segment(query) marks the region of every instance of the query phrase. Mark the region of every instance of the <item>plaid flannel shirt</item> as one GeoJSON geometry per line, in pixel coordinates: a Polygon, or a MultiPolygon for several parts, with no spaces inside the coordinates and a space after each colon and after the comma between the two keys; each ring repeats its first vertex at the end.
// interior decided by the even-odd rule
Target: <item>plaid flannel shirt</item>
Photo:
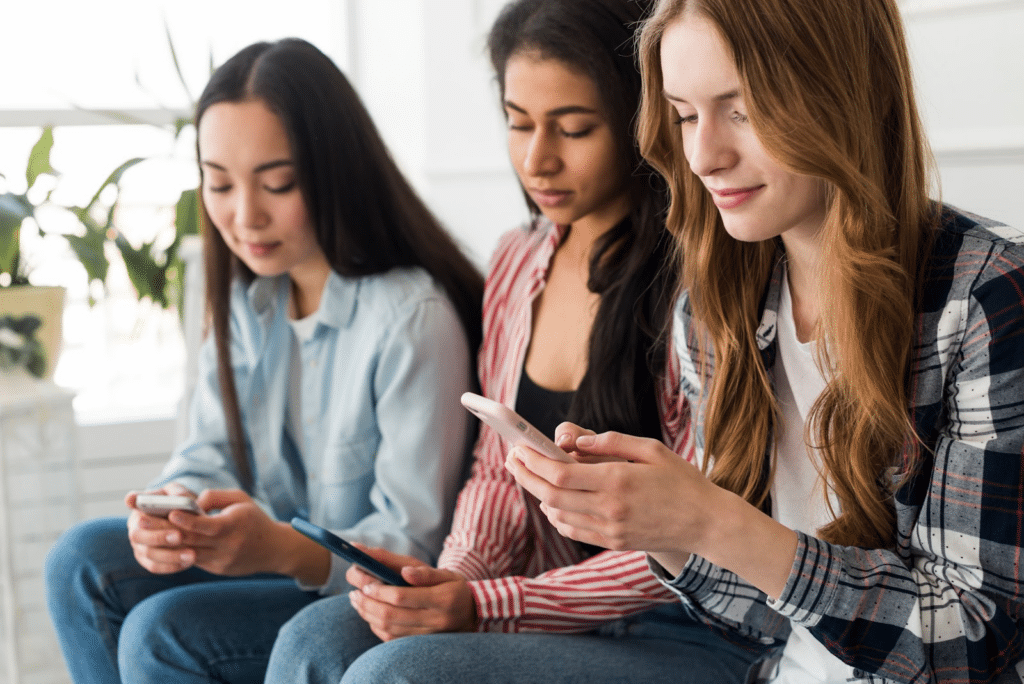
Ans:
{"type": "MultiPolygon", "coordinates": [[[[925,448],[909,444],[894,459],[888,476],[897,477],[910,454],[921,458],[917,473],[895,492],[896,540],[891,550],[836,546],[802,533],[789,579],[779,599],[773,600],[733,574],[695,555],[678,577],[663,580],[703,621],[763,644],[773,644],[777,659],[793,623],[805,626],[832,653],[855,669],[855,676],[874,682],[1024,682],[1024,233],[947,207],[930,258],[922,308],[918,315],[909,387],[912,420],[925,448]]],[[[698,460],[705,458],[701,383],[693,360],[697,353],[686,294],[677,305],[674,339],[680,357],[683,389],[693,404],[698,460]]],[[[768,288],[757,339],[767,368],[773,367],[781,269],[777,268],[768,288]]],[[[761,677],[774,674],[771,658],[761,667],[761,677]]]]}

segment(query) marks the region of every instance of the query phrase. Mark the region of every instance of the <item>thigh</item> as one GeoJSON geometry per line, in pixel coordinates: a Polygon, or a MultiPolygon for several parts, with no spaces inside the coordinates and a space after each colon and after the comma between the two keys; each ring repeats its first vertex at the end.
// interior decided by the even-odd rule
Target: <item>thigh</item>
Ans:
{"type": "Polygon", "coordinates": [[[344,594],[321,599],[302,609],[282,627],[273,648],[266,675],[266,682],[271,683],[290,681],[305,684],[337,684],[348,667],[363,653],[381,642],[351,605],[348,595],[344,594]]]}
{"type": "Polygon", "coordinates": [[[142,601],[128,615],[120,635],[118,654],[122,680],[134,682],[262,682],[271,650],[280,628],[297,612],[320,597],[315,593],[301,591],[290,578],[255,578],[229,579],[169,588],[142,601]]]}
{"type": "Polygon", "coordinates": [[[442,634],[404,638],[375,647],[358,659],[346,673],[343,684],[389,683],[393,684],[473,682],[477,684],[522,684],[534,682],[548,684],[616,684],[626,681],[642,681],[646,684],[680,684],[693,683],[740,684],[754,659],[753,655],[724,641],[703,625],[695,622],[688,625],[674,625],[672,629],[630,629],[628,625],[617,634],[442,634]]]}

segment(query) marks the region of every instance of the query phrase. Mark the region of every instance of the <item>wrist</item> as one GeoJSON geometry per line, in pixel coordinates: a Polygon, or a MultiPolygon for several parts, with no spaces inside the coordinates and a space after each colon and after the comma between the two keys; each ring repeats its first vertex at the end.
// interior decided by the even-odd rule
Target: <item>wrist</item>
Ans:
{"type": "Polygon", "coordinates": [[[709,520],[696,553],[718,566],[735,573],[770,596],[775,597],[780,595],[791,573],[798,538],[795,532],[764,513],[734,493],[721,489],[716,504],[709,507],[709,520]]]}
{"type": "Polygon", "coordinates": [[[287,522],[275,522],[280,540],[278,545],[277,562],[274,572],[291,577],[308,586],[321,586],[326,583],[330,573],[331,555],[329,551],[294,530],[287,522]]]}

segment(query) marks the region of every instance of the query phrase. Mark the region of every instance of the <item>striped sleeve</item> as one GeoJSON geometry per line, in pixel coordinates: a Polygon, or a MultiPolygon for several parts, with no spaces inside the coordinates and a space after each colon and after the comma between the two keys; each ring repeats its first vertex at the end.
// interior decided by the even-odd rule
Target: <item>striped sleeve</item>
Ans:
{"type": "MultiPolygon", "coordinates": [[[[476,448],[473,471],[458,500],[453,525],[437,565],[467,577],[477,604],[480,630],[496,632],[541,631],[577,632],[675,600],[675,595],[652,574],[643,553],[606,551],[584,560],[579,545],[557,534],[532,498],[527,496],[504,467],[507,447],[494,431],[482,424],[476,448]]],[[[484,303],[484,342],[478,359],[482,393],[512,407],[528,342],[533,299],[544,287],[547,267],[564,231],[556,226],[542,224],[532,231],[516,230],[504,235],[490,265],[484,303]]],[[[659,400],[666,444],[692,460],[692,443],[688,406],[678,390],[678,373],[672,364],[664,379],[659,400]]]]}

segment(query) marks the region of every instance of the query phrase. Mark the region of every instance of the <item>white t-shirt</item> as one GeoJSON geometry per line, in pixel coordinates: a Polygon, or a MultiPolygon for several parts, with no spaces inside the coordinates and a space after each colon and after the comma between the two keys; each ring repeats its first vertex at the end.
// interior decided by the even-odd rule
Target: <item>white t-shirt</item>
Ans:
{"type": "Polygon", "coordinates": [[[304,431],[304,424],[302,418],[302,370],[303,366],[302,345],[313,337],[320,319],[319,310],[301,319],[288,318],[293,332],[291,348],[291,364],[289,376],[289,391],[287,411],[287,423],[286,428],[300,454],[304,451],[306,441],[304,431]]]}
{"type": "MultiPolygon", "coordinates": [[[[778,451],[775,476],[771,490],[773,518],[792,529],[814,535],[818,529],[831,521],[825,502],[821,479],[810,449],[804,441],[805,423],[812,405],[827,384],[815,362],[815,342],[801,343],[797,338],[788,279],[784,274],[777,326],[778,355],[775,365],[775,386],[783,426],[777,438],[778,451]]],[[[833,655],[803,627],[793,624],[793,630],[785,647],[777,674],[773,680],[774,684],[801,684],[844,683],[853,676],[853,670],[833,655]]],[[[833,510],[839,511],[838,503],[829,489],[833,510]]]]}

